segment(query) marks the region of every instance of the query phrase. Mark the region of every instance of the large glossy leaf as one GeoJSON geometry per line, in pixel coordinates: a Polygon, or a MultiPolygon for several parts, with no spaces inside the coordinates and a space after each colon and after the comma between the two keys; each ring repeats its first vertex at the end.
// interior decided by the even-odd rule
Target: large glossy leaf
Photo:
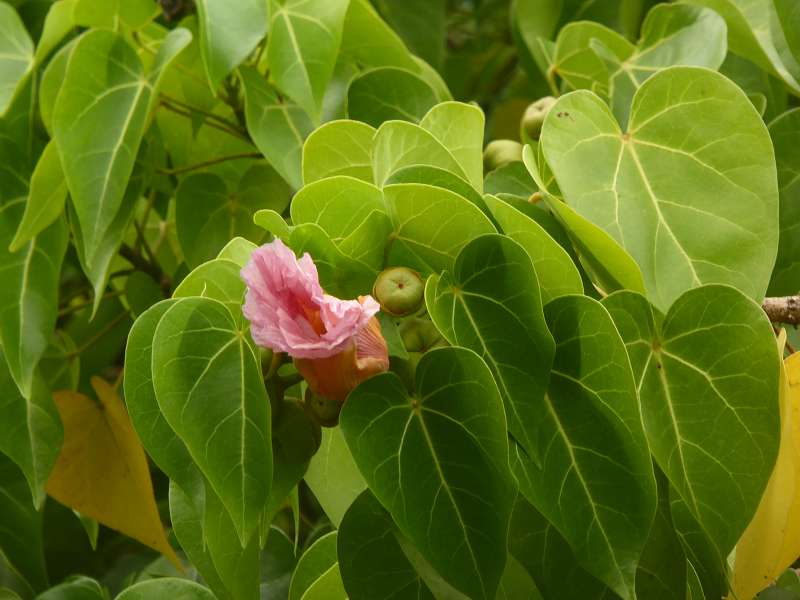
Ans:
{"type": "Polygon", "coordinates": [[[365,72],[352,80],[349,85],[347,99],[347,113],[349,118],[365,122],[374,127],[380,126],[383,122],[395,119],[417,122],[437,103],[438,98],[435,90],[423,77],[410,70],[394,67],[379,67],[365,72]]]}
{"type": "Polygon", "coordinates": [[[348,510],[339,528],[337,541],[340,569],[345,588],[351,600],[380,600],[410,597],[427,600],[433,600],[433,595],[403,552],[400,544],[395,536],[395,526],[390,516],[368,489],[360,495],[348,510]]]}
{"type": "Polygon", "coordinates": [[[385,186],[384,193],[387,204],[390,208],[396,235],[389,251],[389,262],[414,267],[425,274],[450,269],[460,249],[471,239],[482,234],[495,232],[495,228],[486,216],[478,208],[463,197],[446,189],[420,184],[394,184],[385,186]]]}
{"type": "Polygon", "coordinates": [[[0,351],[0,388],[3,392],[0,396],[0,410],[4,416],[0,423],[0,451],[14,461],[23,472],[30,488],[34,503],[38,506],[44,501],[45,495],[44,487],[57,458],[63,438],[63,429],[48,386],[40,374],[34,377],[30,396],[27,400],[19,391],[6,365],[2,351],[0,351]]]}
{"type": "Polygon", "coordinates": [[[300,558],[292,578],[289,591],[288,600],[344,600],[346,596],[339,571],[337,555],[337,532],[330,532],[314,542],[300,558]]]}
{"type": "Polygon", "coordinates": [[[216,600],[214,594],[208,589],[199,584],[185,579],[169,578],[160,578],[141,582],[126,588],[114,600],[216,600]]]}
{"type": "Polygon", "coordinates": [[[30,396],[34,370],[48,344],[56,323],[58,304],[58,287],[62,261],[67,247],[68,237],[67,227],[63,219],[54,223],[14,253],[7,250],[24,212],[24,198],[0,206],[0,270],[4,283],[0,288],[0,341],[4,349],[5,359],[16,384],[24,396],[30,396]]]}
{"type": "Polygon", "coordinates": [[[624,598],[635,598],[634,586],[636,567],[646,542],[656,508],[656,490],[651,461],[642,427],[633,376],[625,347],[608,313],[597,301],[581,296],[564,296],[545,306],[545,317],[556,344],[553,367],[541,417],[539,443],[540,467],[518,452],[516,469],[522,493],[555,526],[570,545],[580,565],[624,598]]]}
{"type": "Polygon", "coordinates": [[[178,438],[161,413],[157,401],[153,384],[152,366],[153,338],[157,325],[168,309],[175,304],[176,300],[165,300],[154,305],[138,317],[128,335],[125,356],[124,396],[132,424],[148,454],[158,467],[177,485],[188,493],[202,483],[202,478],[183,442],[178,438]]]}
{"type": "Polygon", "coordinates": [[[534,461],[539,462],[541,442],[539,427],[555,346],[544,319],[537,275],[527,252],[513,240],[497,234],[479,236],[467,244],[458,255],[451,274],[433,275],[428,279],[425,296],[427,309],[437,327],[451,344],[468,348],[479,354],[490,368],[503,398],[509,431],[534,461]]]}
{"type": "Polygon", "coordinates": [[[189,31],[178,28],[169,34],[160,47],[150,72],[146,74],[135,51],[123,37],[106,30],[92,31],[81,37],[72,51],[53,113],[53,130],[71,197],[80,225],[87,261],[92,262],[103,237],[112,224],[122,204],[124,195],[160,79],[169,64],[191,40],[189,31]]]}
{"type": "Polygon", "coordinates": [[[298,105],[281,100],[269,86],[266,79],[257,70],[250,68],[242,68],[240,72],[244,86],[247,128],[260,151],[266,156],[270,163],[295,190],[302,186],[301,160],[304,140],[314,127],[306,114],[298,105]]]}
{"type": "Polygon", "coordinates": [[[0,554],[16,573],[23,578],[30,587],[38,591],[47,586],[47,574],[45,562],[42,513],[35,508],[25,479],[17,466],[0,454],[0,554]]]}
{"type": "Polygon", "coordinates": [[[453,155],[443,144],[428,131],[416,125],[402,121],[389,121],[380,126],[374,138],[374,149],[372,155],[372,161],[376,185],[383,186],[390,176],[401,168],[418,165],[427,165],[448,170],[468,181],[467,175],[453,155]]]}
{"type": "Polygon", "coordinates": [[[100,378],[93,377],[91,382],[97,396],[97,400],[76,392],[60,391],[53,395],[64,426],[64,443],[47,485],[48,494],[67,506],[139,541],[162,553],[178,567],[180,562],[166,538],[156,504],[146,456],[121,400],[112,386],[100,378]]]}
{"type": "Polygon", "coordinates": [[[67,195],[67,189],[61,162],[55,142],[50,141],[43,151],[31,176],[29,192],[23,216],[13,239],[9,245],[9,250],[15,252],[20,249],[35,236],[54,222],[63,211],[67,195]]]}
{"type": "Polygon", "coordinates": [[[312,458],[304,478],[306,483],[320,503],[325,513],[334,525],[338,527],[348,508],[367,486],[354,461],[340,429],[323,428],[322,439],[319,450],[312,458]]]}
{"type": "Polygon", "coordinates": [[[777,75],[796,93],[800,92],[800,65],[792,55],[780,25],[773,0],[682,0],[686,3],[705,6],[714,10],[725,19],[728,29],[728,44],[731,51],[754,62],[763,68],[777,75]]]}
{"type": "Polygon", "coordinates": [[[158,403],[167,422],[185,444],[190,454],[230,514],[243,547],[257,528],[260,514],[268,497],[272,473],[269,406],[257,359],[245,336],[226,307],[218,301],[206,298],[187,298],[181,300],[167,310],[155,330],[152,355],[153,381],[158,403]]]}
{"type": "Polygon", "coordinates": [[[544,598],[580,598],[586,600],[609,600],[616,595],[608,588],[579,565],[567,542],[553,525],[522,496],[518,496],[514,507],[509,535],[509,551],[533,577],[544,598]]]}
{"type": "Polygon", "coordinates": [[[302,107],[315,123],[319,121],[324,93],[333,75],[336,58],[341,41],[344,20],[348,4],[347,0],[271,0],[271,22],[267,48],[267,58],[272,76],[278,88],[302,107]]]}
{"type": "Polygon", "coordinates": [[[780,232],[778,254],[768,292],[772,295],[791,295],[800,291],[800,210],[800,179],[796,176],[800,168],[800,158],[795,150],[800,142],[800,110],[796,109],[783,114],[770,124],[769,131],[774,145],[777,164],[780,199],[780,232]]]}
{"type": "Polygon", "coordinates": [[[434,135],[450,152],[461,167],[467,178],[474,188],[481,192],[483,188],[483,161],[482,154],[485,120],[483,112],[478,106],[451,101],[438,104],[429,110],[420,122],[420,126],[434,135]]]}
{"type": "Polygon", "coordinates": [[[385,23],[372,5],[368,0],[350,0],[344,26],[341,50],[342,55],[356,63],[368,67],[376,67],[393,66],[407,69],[413,71],[418,71],[419,67],[403,41],[392,28],[385,23]]]}
{"type": "Polygon", "coordinates": [[[9,108],[19,88],[33,67],[34,61],[34,46],[22,20],[12,6],[6,2],[0,2],[0,116],[4,115],[9,108]]]}
{"type": "Polygon", "coordinates": [[[513,497],[512,479],[508,469],[508,444],[502,402],[489,369],[473,351],[459,348],[430,350],[417,365],[415,393],[410,396],[397,374],[388,373],[376,376],[362,383],[349,397],[340,417],[340,425],[357,464],[374,494],[389,511],[400,529],[446,581],[472,598],[494,598],[505,563],[507,531],[513,497]]]}
{"type": "Polygon", "coordinates": [[[681,295],[664,318],[640,295],[630,292],[613,294],[604,300],[628,348],[639,391],[644,423],[653,456],[700,526],[716,547],[720,556],[727,556],[753,515],[772,471],[779,445],[778,371],[779,360],[771,327],[761,308],[734,288],[718,285],[706,285],[681,295]]]}
{"type": "Polygon", "coordinates": [[[302,171],[303,169],[303,183],[308,184],[323,178],[338,175],[346,175],[372,183],[372,151],[375,129],[367,124],[356,121],[340,120],[326,123],[309,135],[303,148],[302,171]]]}
{"type": "Polygon", "coordinates": [[[217,258],[202,264],[187,275],[176,288],[173,294],[173,298],[192,297],[205,297],[217,300],[225,304],[237,323],[241,323],[243,319],[241,309],[245,291],[245,285],[240,275],[241,266],[229,259],[217,258]]]}
{"type": "Polygon", "coordinates": [[[707,283],[729,283],[760,302],[765,292],[777,248],[777,191],[774,157],[768,133],[756,110],[741,90],[723,76],[709,70],[691,67],[674,67],[659,72],[644,83],[634,97],[627,133],[622,131],[604,103],[590,92],[580,91],[562,97],[546,117],[541,141],[545,156],[570,207],[606,231],[630,253],[641,268],[648,296],[658,308],[665,311],[684,290],[707,283]]]}
{"type": "Polygon", "coordinates": [[[210,173],[200,173],[191,175],[182,181],[176,192],[176,230],[187,264],[194,267],[214,258],[229,240],[238,235],[255,242],[261,241],[265,232],[253,223],[253,214],[260,209],[271,208],[280,212],[286,207],[289,199],[290,189],[274,170],[263,164],[256,164],[246,171],[236,186],[230,186],[221,176],[210,173]]]}
{"type": "Polygon", "coordinates": [[[620,123],[627,123],[631,101],[635,92],[645,80],[662,68],[679,65],[695,66],[718,69],[725,58],[727,50],[727,28],[724,20],[716,13],[708,9],[677,4],[663,4],[655,7],[649,12],[642,26],[641,38],[632,54],[620,61],[615,54],[604,47],[599,51],[603,59],[609,61],[609,94],[613,112],[620,123]]]}
{"type": "Polygon", "coordinates": [[[202,56],[208,78],[212,89],[216,90],[228,74],[243,61],[265,35],[268,24],[268,8],[266,0],[238,0],[234,6],[224,0],[199,0],[197,4],[199,18],[202,56]]]}
{"type": "Polygon", "coordinates": [[[631,256],[605,231],[577,213],[559,198],[554,196],[550,186],[554,186],[551,173],[547,172],[548,180],[546,184],[543,171],[547,167],[540,152],[537,157],[530,146],[526,146],[523,151],[524,164],[544,195],[547,206],[566,231],[578,255],[581,264],[591,277],[593,285],[605,294],[622,289],[630,289],[644,293],[645,288],[641,270],[631,256]]]}
{"type": "Polygon", "coordinates": [[[580,274],[566,251],[535,221],[510,204],[491,196],[486,196],[484,200],[503,233],[521,245],[527,252],[533,262],[540,287],[543,305],[559,296],[571,294],[582,294],[584,290],[580,274]]]}

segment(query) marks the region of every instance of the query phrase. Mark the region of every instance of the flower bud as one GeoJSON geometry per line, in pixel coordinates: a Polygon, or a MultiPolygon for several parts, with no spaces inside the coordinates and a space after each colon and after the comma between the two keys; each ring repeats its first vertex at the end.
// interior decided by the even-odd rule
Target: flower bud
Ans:
{"type": "Polygon", "coordinates": [[[424,352],[443,342],[443,338],[436,327],[429,319],[415,318],[407,320],[400,324],[399,331],[402,340],[407,351],[412,353],[417,352],[424,352]]]}
{"type": "Polygon", "coordinates": [[[523,138],[527,136],[530,140],[538,140],[540,136],[544,121],[550,109],[555,104],[556,100],[553,96],[546,96],[529,105],[523,115],[521,123],[521,127],[523,138]]]}
{"type": "Polygon", "coordinates": [[[311,388],[307,388],[304,399],[304,406],[309,417],[317,424],[322,427],[335,427],[338,423],[339,416],[342,406],[340,402],[326,398],[314,392],[311,388]]]}
{"type": "Polygon", "coordinates": [[[375,282],[373,290],[373,295],[379,303],[383,311],[394,316],[405,316],[416,312],[420,307],[424,299],[424,283],[418,272],[404,267],[391,267],[380,273],[375,282]]]}
{"type": "Polygon", "coordinates": [[[523,146],[518,142],[511,140],[494,140],[488,144],[484,150],[483,156],[484,172],[489,172],[512,162],[522,160],[522,154],[523,146]]]}

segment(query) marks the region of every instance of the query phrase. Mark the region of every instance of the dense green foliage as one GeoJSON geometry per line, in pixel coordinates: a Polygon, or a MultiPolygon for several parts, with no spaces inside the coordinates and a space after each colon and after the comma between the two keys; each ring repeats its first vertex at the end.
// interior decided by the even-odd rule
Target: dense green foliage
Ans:
{"type": "Polygon", "coordinates": [[[0,600],[252,600],[557,599],[692,600],[800,598],[800,578],[790,567],[800,555],[800,358],[762,306],[765,298],[800,294],[800,47],[800,3],[787,0],[4,0],[0,10],[0,600]],[[379,318],[391,368],[359,383],[342,404],[313,394],[290,357],[255,344],[243,308],[246,286],[240,274],[256,247],[276,239],[314,259],[324,292],[346,300],[374,293],[384,306],[379,318]],[[387,300],[399,280],[404,296],[387,300]]]}

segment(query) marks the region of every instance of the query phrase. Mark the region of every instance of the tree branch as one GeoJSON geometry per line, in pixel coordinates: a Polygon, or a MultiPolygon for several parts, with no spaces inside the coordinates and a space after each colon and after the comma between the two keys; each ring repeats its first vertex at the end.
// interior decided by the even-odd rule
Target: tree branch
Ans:
{"type": "Polygon", "coordinates": [[[766,297],[762,305],[771,322],[795,325],[800,324],[800,295],[795,296],[775,297],[766,297]]]}

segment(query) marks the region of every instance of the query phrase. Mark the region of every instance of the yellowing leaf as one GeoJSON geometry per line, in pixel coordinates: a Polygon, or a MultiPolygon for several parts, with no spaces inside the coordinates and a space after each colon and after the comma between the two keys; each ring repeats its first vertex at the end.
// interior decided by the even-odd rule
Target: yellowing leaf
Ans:
{"type": "Polygon", "coordinates": [[[756,514],[737,545],[731,593],[728,599],[749,600],[773,581],[800,556],[800,351],[785,359],[781,372],[780,402],[781,412],[781,440],[776,464],[756,514]]]}
{"type": "Polygon", "coordinates": [[[180,562],[168,542],[156,506],[152,484],[145,454],[122,402],[111,385],[96,376],[90,381],[100,401],[72,391],[59,391],[54,393],[54,399],[64,425],[64,442],[58,459],[46,487],[47,492],[58,501],[162,553],[180,569],[180,562]]]}

